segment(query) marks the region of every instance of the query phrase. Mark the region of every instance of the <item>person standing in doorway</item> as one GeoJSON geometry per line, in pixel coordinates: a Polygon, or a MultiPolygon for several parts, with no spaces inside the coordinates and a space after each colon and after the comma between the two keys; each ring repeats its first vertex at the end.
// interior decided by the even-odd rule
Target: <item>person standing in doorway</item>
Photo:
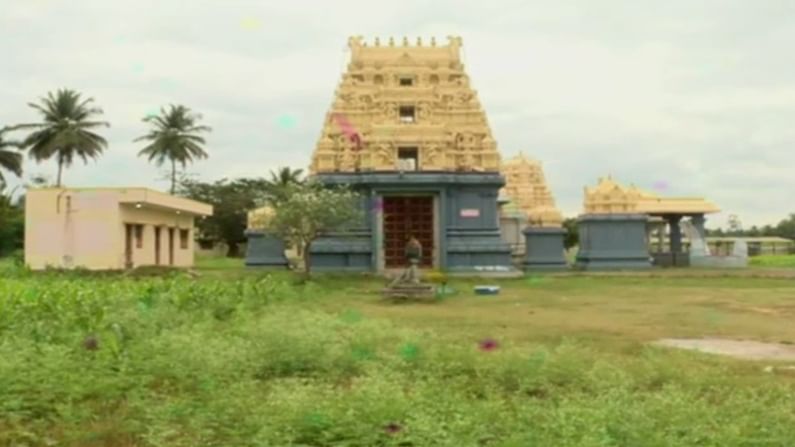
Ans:
{"type": "Polygon", "coordinates": [[[413,236],[411,236],[406,246],[405,251],[406,258],[409,262],[409,281],[415,283],[419,283],[419,275],[417,269],[417,267],[422,257],[422,244],[413,236]]]}

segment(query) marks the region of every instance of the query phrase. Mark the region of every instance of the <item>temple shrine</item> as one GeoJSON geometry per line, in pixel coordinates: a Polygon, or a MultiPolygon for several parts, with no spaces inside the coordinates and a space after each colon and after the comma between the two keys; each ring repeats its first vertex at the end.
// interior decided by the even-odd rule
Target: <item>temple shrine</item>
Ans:
{"type": "Polygon", "coordinates": [[[446,45],[437,45],[435,39],[424,45],[419,38],[413,45],[406,38],[397,43],[391,38],[385,43],[376,38],[369,46],[360,36],[349,39],[350,60],[324,121],[310,165],[310,176],[326,185],[347,185],[360,193],[365,217],[359,225],[344,232],[328,234],[314,242],[311,248],[312,268],[316,270],[351,271],[382,271],[405,266],[404,247],[411,236],[416,237],[424,247],[420,267],[460,271],[512,271],[510,246],[500,238],[498,196],[505,183],[500,171],[501,159],[486,117],[461,61],[461,37],[448,37],[446,45]]]}
{"type": "Polygon", "coordinates": [[[527,222],[531,225],[541,227],[561,227],[563,219],[561,212],[557,209],[554,199],[546,183],[541,164],[539,161],[528,158],[521,151],[520,154],[504,162],[502,166],[502,172],[506,180],[506,186],[501,190],[502,195],[508,198],[513,206],[504,206],[505,211],[521,210],[527,217],[527,222]]]}
{"type": "Polygon", "coordinates": [[[697,197],[663,197],[637,188],[633,185],[625,187],[609,177],[600,178],[596,187],[584,187],[584,217],[579,220],[602,220],[609,219],[614,229],[620,228],[619,221],[625,217],[629,220],[640,219],[645,227],[645,250],[649,245],[649,239],[655,235],[658,239],[655,251],[651,253],[655,265],[670,266],[689,265],[688,254],[683,250],[681,222],[684,217],[690,218],[687,225],[699,239],[705,239],[705,215],[720,212],[718,207],[705,199],[697,197]],[[667,229],[668,248],[662,243],[666,238],[667,229]]]}

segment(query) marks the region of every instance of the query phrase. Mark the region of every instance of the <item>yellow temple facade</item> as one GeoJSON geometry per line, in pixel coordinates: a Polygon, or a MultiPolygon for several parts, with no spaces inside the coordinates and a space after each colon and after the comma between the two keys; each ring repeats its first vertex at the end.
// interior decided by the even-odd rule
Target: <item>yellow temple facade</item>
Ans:
{"type": "Polygon", "coordinates": [[[540,162],[526,157],[522,152],[520,154],[504,162],[501,170],[507,183],[500,193],[509,198],[513,205],[526,215],[529,225],[547,227],[562,227],[563,216],[556,206],[555,201],[546,182],[540,162]]]}
{"type": "Polygon", "coordinates": [[[446,45],[437,46],[434,39],[424,45],[420,39],[411,45],[406,37],[398,44],[391,38],[385,44],[376,38],[370,46],[360,37],[351,37],[349,41],[351,59],[339,85],[324,124],[311,161],[310,174],[380,171],[412,171],[497,172],[500,168],[500,157],[485,114],[464,70],[460,55],[461,37],[449,37],[446,45]]]}
{"type": "Polygon", "coordinates": [[[662,214],[715,213],[721,211],[718,207],[702,198],[692,197],[675,197],[667,198],[639,189],[633,185],[625,187],[609,177],[600,179],[595,187],[584,187],[584,214],[642,213],[649,214],[662,214]]]}

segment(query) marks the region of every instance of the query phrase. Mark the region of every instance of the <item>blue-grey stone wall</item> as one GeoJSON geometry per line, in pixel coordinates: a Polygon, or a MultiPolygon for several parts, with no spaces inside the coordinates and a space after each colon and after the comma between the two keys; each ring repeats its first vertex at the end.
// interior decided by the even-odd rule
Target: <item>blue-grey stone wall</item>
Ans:
{"type": "Polygon", "coordinates": [[[373,247],[372,240],[372,227],[374,223],[371,199],[366,188],[354,187],[361,195],[361,200],[359,205],[361,212],[361,221],[346,231],[329,233],[315,240],[310,248],[310,262],[312,270],[321,271],[366,272],[372,270],[373,247]]]}
{"type": "Polygon", "coordinates": [[[285,255],[285,243],[279,238],[261,231],[252,230],[248,230],[245,234],[248,240],[246,248],[245,266],[288,267],[288,261],[285,255]]]}
{"type": "Polygon", "coordinates": [[[579,269],[588,270],[642,269],[651,267],[650,255],[648,251],[646,237],[646,224],[648,219],[645,214],[611,214],[607,215],[593,214],[587,214],[579,217],[578,221],[579,241],[579,249],[575,266],[579,269]]]}
{"type": "Polygon", "coordinates": [[[477,186],[464,186],[452,185],[446,189],[447,196],[445,212],[446,216],[447,260],[445,268],[452,271],[472,270],[477,271],[512,268],[511,250],[509,244],[503,240],[499,227],[498,192],[502,184],[484,183],[477,186]],[[475,210],[479,211],[477,216],[470,214],[475,210]]]}
{"type": "Polygon", "coordinates": [[[526,246],[524,264],[525,270],[561,270],[567,268],[567,263],[565,257],[564,238],[566,231],[561,228],[528,227],[523,230],[526,246]]]}
{"type": "Polygon", "coordinates": [[[353,174],[326,174],[316,176],[318,180],[327,185],[347,185],[363,194],[362,205],[366,215],[362,227],[343,234],[327,234],[313,245],[310,252],[312,268],[322,270],[377,270],[378,236],[376,213],[373,209],[374,198],[381,194],[426,193],[437,196],[439,205],[438,226],[436,238],[439,269],[458,271],[511,270],[511,246],[503,241],[500,234],[497,199],[498,191],[504,184],[504,179],[497,173],[468,173],[424,172],[388,173],[366,172],[353,174]]]}

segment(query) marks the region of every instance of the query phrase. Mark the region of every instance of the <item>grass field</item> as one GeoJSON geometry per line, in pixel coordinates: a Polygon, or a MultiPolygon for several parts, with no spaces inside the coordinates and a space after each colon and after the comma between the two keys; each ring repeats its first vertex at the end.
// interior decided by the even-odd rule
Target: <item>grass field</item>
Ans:
{"type": "Polygon", "coordinates": [[[795,255],[762,255],[750,258],[749,263],[751,266],[760,267],[778,267],[795,268],[795,255]]]}
{"type": "Polygon", "coordinates": [[[305,283],[284,272],[269,275],[240,269],[230,261],[201,261],[199,279],[177,274],[166,277],[144,278],[49,273],[35,276],[7,265],[0,283],[0,445],[160,446],[792,446],[795,435],[795,373],[762,371],[772,362],[743,361],[647,346],[655,338],[715,336],[795,343],[795,279],[677,277],[675,272],[664,277],[537,276],[516,280],[486,281],[503,286],[500,296],[477,296],[471,293],[475,280],[453,280],[456,293],[432,304],[389,304],[377,297],[383,281],[367,276],[324,276],[305,283]]]}

